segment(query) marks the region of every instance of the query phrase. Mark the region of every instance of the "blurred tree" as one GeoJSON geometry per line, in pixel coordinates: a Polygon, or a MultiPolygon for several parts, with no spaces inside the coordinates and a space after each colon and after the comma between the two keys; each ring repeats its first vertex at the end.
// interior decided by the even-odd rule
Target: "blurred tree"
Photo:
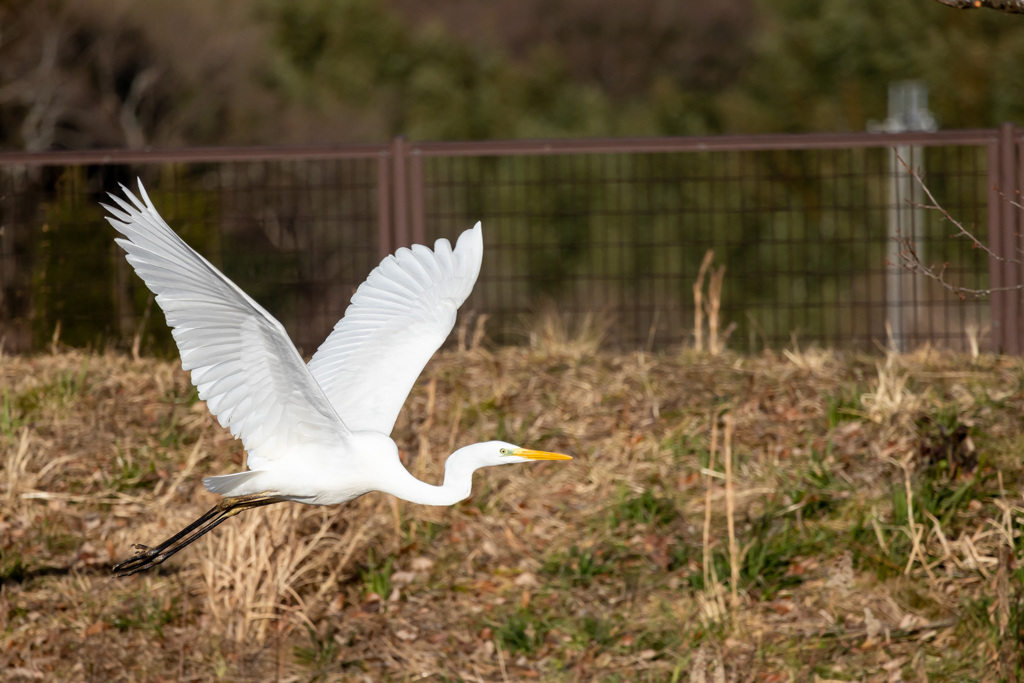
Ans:
{"type": "Polygon", "coordinates": [[[533,134],[561,135],[600,134],[608,132],[599,120],[605,109],[603,97],[592,87],[574,82],[558,65],[534,70],[513,65],[496,49],[470,44],[458,39],[437,21],[416,26],[377,0],[263,0],[258,13],[274,30],[274,85],[308,106],[320,109],[333,103],[358,104],[367,119],[377,122],[376,138],[405,134],[413,138],[454,139],[523,136],[533,134]]]}
{"type": "Polygon", "coordinates": [[[196,0],[0,0],[0,148],[30,149],[203,144],[316,143],[382,140],[399,133],[422,139],[862,130],[870,118],[883,118],[888,81],[916,77],[931,85],[933,106],[943,127],[978,127],[1022,117],[1024,27],[993,13],[955,13],[936,2],[921,5],[877,0],[724,0],[714,3],[661,0],[529,0],[486,4],[473,0],[277,0],[205,2],[196,0]]]}
{"type": "Polygon", "coordinates": [[[72,149],[312,141],[331,131],[345,131],[326,136],[333,141],[360,135],[359,116],[340,106],[321,113],[281,93],[272,77],[276,56],[267,49],[275,28],[260,22],[249,3],[238,0],[209,3],[202,0],[3,0],[0,5],[3,39],[0,43],[0,149],[72,149]]]}
{"type": "Polygon", "coordinates": [[[732,86],[752,58],[752,42],[759,19],[753,0],[724,0],[716,3],[651,0],[624,3],[607,0],[527,0],[515,3],[482,3],[471,0],[437,0],[427,3],[410,0],[393,0],[392,4],[410,26],[425,26],[435,33],[445,32],[477,54],[497,55],[510,73],[510,81],[501,90],[515,107],[504,112],[520,115],[522,136],[556,134],[570,125],[569,135],[642,135],[698,133],[718,130],[713,104],[717,93],[732,86]],[[565,112],[576,112],[566,121],[565,112]]]}
{"type": "Polygon", "coordinates": [[[414,26],[436,21],[461,41],[479,49],[496,46],[523,64],[539,51],[560,61],[571,79],[592,83],[612,97],[646,95],[657,80],[667,77],[681,86],[705,91],[721,89],[732,83],[750,56],[749,42],[757,24],[752,0],[724,0],[714,3],[667,0],[637,0],[628,4],[611,0],[530,0],[514,3],[482,3],[471,0],[437,0],[427,3],[410,0],[395,0],[394,5],[414,26]]]}
{"type": "Polygon", "coordinates": [[[955,13],[936,3],[917,4],[870,0],[851,3],[844,0],[761,0],[764,23],[757,37],[756,58],[739,83],[719,99],[724,129],[732,132],[813,131],[863,130],[870,120],[885,118],[887,87],[892,80],[923,79],[930,88],[930,105],[943,128],[991,127],[1007,120],[1024,120],[1024,72],[1018,67],[1024,58],[1024,25],[994,13],[955,13]]]}

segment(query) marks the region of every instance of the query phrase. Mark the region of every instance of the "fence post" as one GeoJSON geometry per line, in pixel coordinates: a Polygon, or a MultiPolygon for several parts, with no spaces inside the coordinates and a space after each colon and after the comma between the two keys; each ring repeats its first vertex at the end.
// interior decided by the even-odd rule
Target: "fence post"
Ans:
{"type": "Polygon", "coordinates": [[[1000,169],[1001,147],[998,138],[987,145],[987,182],[988,188],[987,201],[988,247],[991,253],[989,260],[989,288],[991,293],[989,298],[991,335],[991,350],[996,353],[1005,351],[1004,308],[1005,293],[1003,279],[1004,273],[1000,263],[995,256],[1003,253],[999,188],[1000,182],[1000,169]]]}
{"type": "Polygon", "coordinates": [[[900,145],[891,148],[889,152],[891,175],[889,186],[888,231],[888,261],[894,265],[888,269],[886,277],[886,319],[890,327],[894,349],[900,352],[907,351],[912,340],[916,340],[919,331],[918,320],[921,304],[919,300],[918,281],[916,274],[900,266],[900,252],[905,241],[911,243],[919,257],[924,257],[924,245],[918,218],[921,192],[907,169],[922,173],[923,157],[920,146],[900,145]]]}
{"type": "MultiPolygon", "coordinates": [[[[1011,228],[1014,232],[1015,238],[1013,243],[1016,250],[1014,255],[1017,262],[1014,266],[1018,284],[1024,285],[1024,129],[1017,129],[1011,125],[1011,150],[1016,152],[1017,165],[1015,182],[1012,187],[1011,197],[1017,206],[1007,205],[1008,210],[1012,213],[1015,220],[1011,221],[1011,228]]],[[[1019,317],[1017,329],[1017,352],[1024,355],[1024,289],[1020,289],[1016,293],[1017,312],[1019,317]]]]}
{"type": "MultiPolygon", "coordinates": [[[[890,203],[888,214],[888,259],[893,265],[889,270],[886,280],[886,318],[892,337],[891,342],[896,350],[903,352],[909,348],[911,340],[916,340],[920,331],[918,323],[921,307],[918,276],[900,266],[899,254],[905,243],[910,242],[919,257],[923,256],[923,237],[918,218],[920,213],[921,190],[912,180],[911,174],[902,168],[900,162],[910,171],[916,170],[923,175],[924,156],[918,146],[904,144],[893,147],[890,153],[891,164],[890,203]]],[[[928,88],[921,80],[890,82],[888,97],[888,116],[882,124],[869,126],[869,130],[897,133],[912,131],[934,132],[937,128],[936,120],[928,108],[928,88]]]]}
{"type": "Polygon", "coordinates": [[[1005,123],[999,131],[1006,136],[1006,187],[1002,201],[1002,209],[1006,225],[1004,243],[1009,247],[1007,257],[1009,261],[1005,264],[1016,290],[1010,293],[1010,304],[1013,308],[1013,327],[1010,328],[1012,353],[1019,355],[1024,354],[1024,208],[1022,192],[1024,188],[1024,139],[1018,135],[1017,127],[1011,123],[1005,123]]]}
{"type": "Polygon", "coordinates": [[[1015,129],[1014,124],[1004,123],[999,130],[995,163],[990,159],[989,225],[990,229],[990,249],[1002,260],[990,259],[991,270],[993,342],[996,350],[1008,354],[1018,355],[1022,353],[1021,304],[1024,291],[1017,289],[1022,283],[1020,257],[1020,238],[1017,233],[1018,209],[1010,203],[1018,189],[1015,129]]]}

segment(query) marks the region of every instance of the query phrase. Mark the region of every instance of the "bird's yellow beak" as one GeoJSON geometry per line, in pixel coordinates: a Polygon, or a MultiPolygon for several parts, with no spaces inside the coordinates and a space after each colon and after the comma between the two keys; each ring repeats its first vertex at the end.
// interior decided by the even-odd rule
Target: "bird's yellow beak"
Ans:
{"type": "Polygon", "coordinates": [[[573,458],[568,455],[557,453],[540,451],[522,448],[518,448],[513,453],[514,455],[534,460],[570,460],[573,458]]]}

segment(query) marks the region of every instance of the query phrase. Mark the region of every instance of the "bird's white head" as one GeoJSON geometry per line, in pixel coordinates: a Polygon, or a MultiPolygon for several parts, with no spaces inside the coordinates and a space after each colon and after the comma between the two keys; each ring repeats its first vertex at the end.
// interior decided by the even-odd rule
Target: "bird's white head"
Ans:
{"type": "Polygon", "coordinates": [[[488,441],[469,445],[458,450],[450,456],[447,464],[450,471],[453,466],[457,469],[467,468],[471,471],[484,467],[541,460],[572,460],[571,456],[557,453],[535,450],[521,447],[514,444],[502,441],[488,441]]]}
{"type": "Polygon", "coordinates": [[[572,460],[571,456],[559,453],[542,451],[525,448],[504,442],[489,442],[486,444],[497,448],[499,461],[497,464],[505,464],[509,462],[524,462],[542,460],[572,460]]]}

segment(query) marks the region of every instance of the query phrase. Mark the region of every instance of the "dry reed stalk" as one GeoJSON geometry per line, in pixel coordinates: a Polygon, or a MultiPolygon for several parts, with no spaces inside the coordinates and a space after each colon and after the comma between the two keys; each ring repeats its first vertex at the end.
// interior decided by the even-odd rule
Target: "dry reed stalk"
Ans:
{"type": "Polygon", "coordinates": [[[704,475],[705,499],[704,522],[702,540],[702,552],[705,588],[710,585],[711,573],[713,569],[713,557],[710,546],[713,487],[713,478],[711,474],[714,470],[715,456],[718,444],[718,433],[717,416],[712,414],[712,430],[707,471],[704,475]]]}
{"type": "Polygon", "coordinates": [[[905,532],[910,540],[912,546],[903,572],[906,576],[912,572],[915,560],[919,561],[926,574],[934,581],[935,577],[928,563],[926,551],[922,545],[925,529],[917,524],[914,517],[914,497],[911,476],[910,460],[913,455],[909,455],[898,463],[904,474],[904,483],[907,507],[907,528],[905,532]]]}
{"type": "Polygon", "coordinates": [[[725,427],[723,443],[725,475],[725,493],[730,562],[731,594],[732,606],[739,606],[739,595],[738,591],[740,563],[739,550],[736,538],[735,519],[735,497],[733,481],[732,452],[732,439],[735,423],[732,415],[727,413],[723,417],[725,427]]]}
{"type": "Polygon", "coordinates": [[[694,347],[696,351],[701,352],[704,350],[704,343],[703,322],[704,312],[703,295],[704,279],[714,257],[714,250],[708,249],[705,254],[698,272],[697,278],[693,286],[694,306],[694,347]]]}
{"type": "Polygon", "coordinates": [[[464,413],[465,407],[465,399],[460,395],[457,400],[448,434],[447,445],[447,449],[449,453],[454,452],[459,435],[459,431],[464,413]]]}
{"type": "Polygon", "coordinates": [[[978,537],[987,535],[977,529],[972,537],[963,533],[956,543],[962,550],[963,559],[961,566],[966,569],[978,572],[986,582],[992,578],[990,573],[985,565],[998,565],[998,559],[985,554],[979,550],[979,543],[985,539],[978,537]]]}
{"type": "Polygon", "coordinates": [[[1013,563],[1014,549],[1004,544],[999,547],[999,564],[995,580],[996,610],[996,622],[999,642],[998,649],[998,667],[1001,679],[1007,683],[1017,683],[1016,665],[1020,656],[1017,652],[1017,639],[1016,634],[1011,634],[1009,629],[1011,614],[1011,592],[1010,583],[1011,567],[1013,563]]]}
{"type": "Polygon", "coordinates": [[[59,352],[59,342],[61,330],[61,320],[58,319],[55,326],[50,345],[50,352],[52,356],[57,356],[59,352]]]}
{"type": "Polygon", "coordinates": [[[489,314],[469,311],[460,315],[460,321],[456,331],[456,351],[467,352],[479,348],[486,337],[486,323],[489,318],[489,314]],[[468,331],[472,322],[472,334],[468,331]]]}
{"type": "Polygon", "coordinates": [[[499,640],[494,640],[495,649],[500,668],[503,683],[509,683],[509,679],[504,657],[499,640]]]}
{"type": "Polygon", "coordinates": [[[716,656],[712,673],[714,683],[726,683],[726,675],[724,663],[720,657],[716,656]]]}
{"type": "Polygon", "coordinates": [[[726,268],[724,264],[716,269],[711,266],[715,251],[709,249],[705,254],[693,287],[695,308],[694,339],[695,350],[701,352],[705,350],[704,337],[704,318],[707,318],[707,352],[716,357],[724,350],[726,341],[736,327],[735,323],[730,324],[723,332],[720,327],[721,296],[726,268]],[[706,298],[703,291],[704,280],[708,276],[708,289],[706,298]]]}
{"type": "Polygon", "coordinates": [[[922,403],[922,398],[913,394],[907,387],[908,375],[900,366],[898,353],[890,350],[886,355],[884,363],[876,363],[877,375],[876,391],[866,393],[861,396],[861,403],[866,409],[866,417],[877,424],[887,425],[894,429],[907,427],[911,418],[916,414],[922,403]]]}
{"type": "Polygon", "coordinates": [[[486,323],[489,317],[489,314],[478,314],[475,321],[474,330],[469,348],[466,350],[474,350],[480,348],[486,336],[486,323]]]}
{"type": "Polygon", "coordinates": [[[8,508],[12,507],[22,488],[34,488],[34,486],[28,487],[24,486],[28,479],[27,466],[31,457],[29,449],[30,430],[26,427],[21,430],[17,448],[8,448],[4,464],[5,477],[7,481],[6,486],[6,504],[8,508]]]}
{"type": "Polygon", "coordinates": [[[976,361],[979,357],[980,353],[980,328],[978,323],[972,321],[966,324],[964,328],[964,332],[967,339],[969,351],[972,359],[976,361]]]}
{"type": "Polygon", "coordinates": [[[1015,508],[1007,500],[1003,480],[1003,474],[1000,469],[997,473],[1000,498],[995,501],[1001,512],[1000,520],[991,520],[999,532],[998,567],[995,579],[996,611],[996,623],[998,631],[998,665],[1001,678],[1008,683],[1017,683],[1019,679],[1017,675],[1018,665],[1024,663],[1024,654],[1018,651],[1019,627],[1017,633],[1011,633],[1010,624],[1012,616],[1011,594],[1017,600],[1019,610],[1022,588],[1014,570],[1016,562],[1015,551],[1016,542],[1015,533],[1015,508]],[[1011,589],[1011,582],[1017,583],[1016,590],[1011,589]]]}
{"type": "Polygon", "coordinates": [[[721,295],[726,267],[723,265],[710,271],[708,290],[708,300],[705,305],[708,322],[708,351],[713,355],[719,355],[723,349],[725,339],[719,340],[721,295]]]}
{"type": "MultiPolygon", "coordinates": [[[[565,357],[575,359],[591,357],[598,352],[612,325],[612,320],[607,310],[596,312],[587,312],[580,316],[574,316],[561,312],[555,304],[549,301],[540,307],[539,312],[530,320],[525,321],[530,347],[533,351],[556,357],[565,357]]],[[[478,346],[483,337],[482,332],[479,337],[474,333],[474,347],[478,346]]]]}
{"type": "Polygon", "coordinates": [[[434,425],[437,399],[437,378],[431,378],[427,384],[427,392],[425,412],[425,416],[417,434],[418,450],[415,465],[411,472],[418,478],[423,479],[426,472],[426,467],[431,454],[430,439],[430,434],[434,425]]]}
{"type": "Polygon", "coordinates": [[[710,663],[711,683],[726,683],[726,676],[724,664],[721,657],[718,653],[708,654],[709,648],[703,643],[691,659],[688,679],[689,683],[708,683],[708,671],[710,663]]]}
{"type": "MultiPolygon", "coordinates": [[[[236,641],[265,642],[270,624],[289,612],[300,622],[312,622],[303,593],[306,586],[318,585],[317,598],[323,597],[325,586],[337,585],[328,581],[344,568],[353,553],[353,545],[359,543],[363,535],[349,524],[342,533],[333,532],[334,520],[330,510],[288,503],[260,510],[251,511],[217,529],[199,557],[199,569],[206,587],[207,610],[229,638],[236,641]],[[311,522],[314,531],[303,530],[311,522]]],[[[349,511],[362,505],[349,504],[349,511]]]]}
{"type": "Polygon", "coordinates": [[[906,498],[907,516],[907,524],[908,528],[906,532],[912,544],[912,549],[908,556],[907,564],[904,569],[904,575],[909,574],[913,566],[916,556],[924,566],[926,562],[920,547],[920,536],[917,532],[916,525],[914,518],[913,497],[913,490],[911,480],[909,462],[909,457],[903,459],[900,463],[904,476],[904,485],[906,498]]]}
{"type": "Polygon", "coordinates": [[[828,367],[835,361],[835,353],[830,350],[813,347],[809,349],[800,350],[794,339],[794,349],[783,349],[782,355],[796,367],[800,369],[821,377],[827,376],[828,367]]]}
{"type": "Polygon", "coordinates": [[[697,650],[690,662],[689,683],[706,683],[707,652],[706,645],[702,644],[697,650]]]}
{"type": "Polygon", "coordinates": [[[140,356],[141,343],[144,331],[151,313],[152,305],[156,299],[151,292],[148,297],[147,302],[140,320],[134,332],[131,348],[131,354],[132,358],[135,362],[139,362],[140,356]]]}
{"type": "Polygon", "coordinates": [[[942,552],[940,560],[943,563],[952,561],[955,557],[947,536],[943,530],[940,521],[930,512],[926,511],[926,514],[932,523],[932,530],[930,535],[935,537],[939,542],[942,552]]]}
{"type": "Polygon", "coordinates": [[[705,481],[705,511],[702,544],[702,552],[704,576],[704,591],[700,602],[702,607],[703,617],[713,621],[718,621],[727,614],[721,586],[714,563],[713,551],[711,545],[711,525],[715,455],[718,447],[719,434],[717,413],[712,413],[712,432],[708,466],[704,475],[705,481]]]}
{"type": "Polygon", "coordinates": [[[170,505],[179,487],[191,476],[199,462],[204,458],[205,452],[203,448],[204,442],[203,436],[200,436],[189,453],[184,465],[177,473],[171,484],[166,487],[166,491],[157,504],[157,509],[162,509],[170,505]]]}

